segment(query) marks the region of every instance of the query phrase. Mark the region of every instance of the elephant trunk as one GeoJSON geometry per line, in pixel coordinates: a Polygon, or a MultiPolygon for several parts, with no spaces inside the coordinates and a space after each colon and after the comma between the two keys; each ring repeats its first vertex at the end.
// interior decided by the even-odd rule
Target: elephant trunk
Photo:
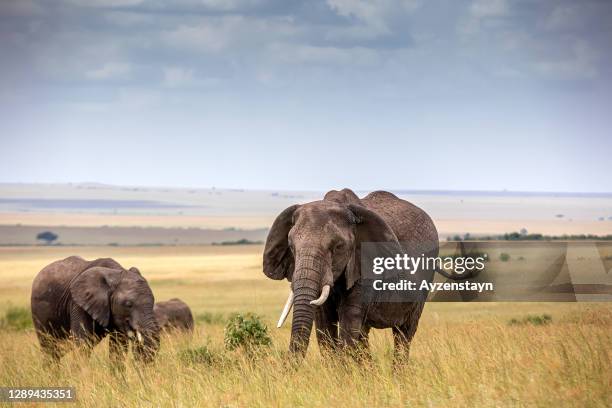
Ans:
{"type": "MultiPolygon", "coordinates": [[[[330,260],[320,252],[312,250],[300,250],[296,255],[295,270],[293,274],[292,284],[293,296],[293,315],[290,345],[290,351],[302,356],[305,355],[309,342],[314,317],[315,307],[312,302],[319,297],[325,284],[331,286],[332,282],[331,265],[330,260]]],[[[329,293],[329,287],[326,291],[329,293]]]]}
{"type": "Polygon", "coordinates": [[[140,322],[137,332],[134,344],[134,355],[137,360],[147,363],[151,362],[155,356],[160,346],[160,328],[155,318],[153,313],[144,317],[140,322]]]}

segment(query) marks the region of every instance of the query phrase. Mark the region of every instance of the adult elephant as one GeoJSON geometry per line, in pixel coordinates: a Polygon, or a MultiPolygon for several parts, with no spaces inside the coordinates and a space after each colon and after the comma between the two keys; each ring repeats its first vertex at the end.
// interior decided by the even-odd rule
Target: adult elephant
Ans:
{"type": "Polygon", "coordinates": [[[313,320],[316,324],[317,341],[323,349],[334,348],[339,345],[352,347],[366,344],[370,328],[392,328],[396,350],[408,351],[410,342],[414,336],[424,305],[424,301],[367,304],[362,301],[361,295],[363,278],[360,260],[360,243],[365,242],[392,242],[399,246],[399,242],[417,243],[411,252],[413,256],[419,256],[424,250],[426,256],[438,256],[439,245],[437,231],[431,219],[424,211],[386,191],[374,191],[361,200],[349,189],[327,192],[323,200],[300,205],[294,205],[281,212],[274,222],[267,238],[263,258],[263,271],[267,277],[278,280],[286,278],[291,282],[291,292],[279,321],[279,328],[293,305],[293,317],[290,342],[290,351],[303,355],[308,346],[313,320]]]}
{"type": "Polygon", "coordinates": [[[171,330],[175,329],[192,332],[194,327],[194,321],[192,313],[188,305],[178,298],[174,298],[167,301],[159,302],[155,303],[154,310],[155,317],[160,327],[164,330],[171,330]]]}
{"type": "Polygon", "coordinates": [[[146,362],[151,361],[159,347],[159,327],[153,314],[154,296],[146,280],[136,268],[125,269],[113,259],[105,258],[89,261],[76,256],[72,256],[65,259],[54,262],[42,269],[35,278],[32,286],[31,303],[33,322],[42,350],[55,360],[59,360],[64,352],[64,348],[58,347],[61,340],[72,340],[89,350],[106,336],[110,335],[109,352],[112,360],[120,360],[124,357],[131,339],[134,345],[133,349],[136,358],[146,362]]]}

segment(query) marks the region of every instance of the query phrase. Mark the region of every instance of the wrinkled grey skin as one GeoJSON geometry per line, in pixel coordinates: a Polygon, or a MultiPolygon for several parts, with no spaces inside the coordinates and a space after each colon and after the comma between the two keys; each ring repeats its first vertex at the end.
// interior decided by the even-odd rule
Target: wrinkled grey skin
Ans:
{"type": "Polygon", "coordinates": [[[159,302],[155,303],[154,308],[155,317],[161,329],[170,331],[176,329],[189,332],[192,332],[194,327],[194,321],[192,313],[188,305],[178,298],[174,298],[167,301],[159,302]]]}
{"type": "Polygon", "coordinates": [[[76,256],[72,256],[65,259],[54,262],[41,270],[35,278],[32,286],[31,303],[33,321],[42,350],[55,361],[59,360],[63,353],[62,348],[57,346],[61,340],[72,340],[88,351],[106,336],[110,335],[109,346],[110,357],[114,361],[122,361],[128,348],[129,338],[132,334],[135,358],[147,362],[151,361],[159,347],[159,327],[153,314],[154,296],[147,282],[136,268],[125,269],[113,259],[105,258],[89,261],[76,256]],[[142,335],[142,344],[133,333],[139,331],[142,335]]]}
{"type": "MultiPolygon", "coordinates": [[[[290,344],[290,351],[303,356],[308,346],[313,320],[316,324],[317,339],[323,351],[344,347],[354,348],[366,345],[370,328],[392,328],[396,352],[408,352],[410,342],[414,335],[424,306],[424,302],[362,304],[360,297],[361,285],[360,242],[403,242],[426,243],[425,256],[437,256],[439,248],[437,231],[430,217],[418,207],[387,192],[376,190],[360,200],[350,189],[327,192],[323,200],[289,207],[280,214],[273,223],[265,245],[263,261],[263,271],[271,279],[288,279],[294,292],[293,315],[290,344]],[[320,306],[309,305],[312,300],[317,299],[326,283],[332,286],[331,293],[326,302],[320,306]]],[[[414,256],[420,256],[422,248],[413,248],[414,256]]]]}

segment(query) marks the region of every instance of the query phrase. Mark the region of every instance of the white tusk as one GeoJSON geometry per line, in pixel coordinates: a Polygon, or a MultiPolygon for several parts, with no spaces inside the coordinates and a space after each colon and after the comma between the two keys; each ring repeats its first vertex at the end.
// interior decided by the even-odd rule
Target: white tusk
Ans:
{"type": "Polygon", "coordinates": [[[134,338],[135,335],[133,331],[132,330],[128,330],[127,334],[129,338],[134,338]]]}
{"type": "Polygon", "coordinates": [[[138,330],[136,333],[138,342],[143,343],[144,343],[144,340],[142,335],[138,330]]]}
{"type": "Polygon", "coordinates": [[[327,299],[329,295],[331,289],[330,285],[324,285],[322,289],[321,294],[319,298],[310,302],[311,305],[319,306],[323,304],[327,299]]]}
{"type": "Polygon", "coordinates": [[[280,328],[284,323],[292,307],[293,303],[293,295],[294,297],[293,291],[290,291],[290,293],[287,300],[283,310],[277,324],[277,328],[280,328]]]}

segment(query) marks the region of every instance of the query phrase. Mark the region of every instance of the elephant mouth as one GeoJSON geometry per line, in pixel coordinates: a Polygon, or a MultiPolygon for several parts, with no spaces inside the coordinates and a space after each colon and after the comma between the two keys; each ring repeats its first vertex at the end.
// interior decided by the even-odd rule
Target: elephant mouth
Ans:
{"type": "Polygon", "coordinates": [[[144,337],[141,331],[133,327],[133,326],[128,320],[126,323],[127,328],[126,333],[129,339],[136,341],[139,343],[144,344],[144,337]]]}
{"type": "MultiPolygon", "coordinates": [[[[292,308],[293,304],[294,296],[294,292],[290,291],[289,295],[282,312],[280,316],[277,324],[277,328],[282,327],[288,316],[292,308]]],[[[313,300],[308,304],[315,306],[319,306],[323,305],[328,298],[331,290],[331,286],[327,284],[322,287],[321,292],[319,298],[313,300]]]]}
{"type": "MultiPolygon", "coordinates": [[[[323,275],[318,298],[309,301],[309,305],[317,307],[322,306],[326,302],[330,295],[333,283],[333,273],[331,263],[326,263],[326,268],[322,273],[323,275]]],[[[294,290],[290,290],[287,300],[277,323],[277,328],[282,327],[294,305],[295,298],[295,294],[294,290]]]]}
{"type": "Polygon", "coordinates": [[[146,325],[136,328],[130,325],[127,335],[130,340],[133,344],[133,349],[135,360],[147,363],[152,362],[159,348],[160,343],[159,340],[159,330],[157,326],[151,327],[146,325]]]}
{"type": "Polygon", "coordinates": [[[144,338],[140,331],[136,331],[128,330],[127,334],[130,339],[135,339],[140,343],[144,343],[144,338]]]}

